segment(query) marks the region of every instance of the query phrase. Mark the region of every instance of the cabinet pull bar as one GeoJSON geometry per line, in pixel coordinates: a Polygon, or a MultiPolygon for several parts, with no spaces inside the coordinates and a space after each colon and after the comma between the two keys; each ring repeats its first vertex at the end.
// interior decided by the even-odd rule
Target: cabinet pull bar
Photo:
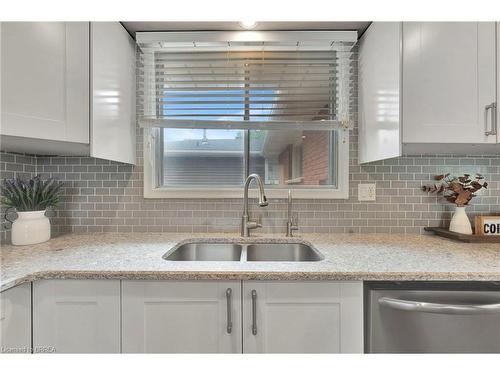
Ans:
{"type": "Polygon", "coordinates": [[[257,313],[256,308],[257,298],[257,294],[256,290],[252,290],[251,294],[252,300],[252,333],[254,336],[257,335],[257,313]]]}
{"type": "Polygon", "coordinates": [[[232,289],[228,288],[226,291],[227,312],[227,325],[226,330],[228,334],[231,334],[232,330],[232,289]]]}
{"type": "Polygon", "coordinates": [[[494,102],[490,104],[485,106],[485,134],[486,136],[495,135],[497,134],[496,103],[494,102]],[[488,127],[488,114],[491,109],[491,127],[488,127]]]}
{"type": "Polygon", "coordinates": [[[497,135],[498,124],[497,123],[497,105],[495,101],[494,103],[492,103],[493,108],[492,109],[492,135],[497,135]]]}

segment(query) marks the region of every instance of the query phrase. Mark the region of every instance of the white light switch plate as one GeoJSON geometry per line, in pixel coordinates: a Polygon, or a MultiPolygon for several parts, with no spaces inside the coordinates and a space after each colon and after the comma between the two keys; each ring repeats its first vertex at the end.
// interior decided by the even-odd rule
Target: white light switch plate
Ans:
{"type": "Polygon", "coordinates": [[[358,184],[358,201],[375,201],[376,199],[376,184],[358,184]]]}

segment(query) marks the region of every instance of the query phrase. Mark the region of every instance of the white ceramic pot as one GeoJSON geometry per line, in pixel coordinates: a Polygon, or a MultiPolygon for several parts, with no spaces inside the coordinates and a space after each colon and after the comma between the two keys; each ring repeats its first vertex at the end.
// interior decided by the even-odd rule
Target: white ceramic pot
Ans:
{"type": "Polygon", "coordinates": [[[51,235],[50,225],[50,221],[45,215],[45,210],[41,211],[35,211],[17,212],[18,217],[12,224],[11,239],[12,245],[29,245],[44,242],[49,240],[51,235]]]}
{"type": "Polygon", "coordinates": [[[451,221],[450,224],[449,230],[455,232],[463,234],[472,234],[472,229],[471,224],[467,215],[465,211],[465,206],[457,206],[451,221]]]}

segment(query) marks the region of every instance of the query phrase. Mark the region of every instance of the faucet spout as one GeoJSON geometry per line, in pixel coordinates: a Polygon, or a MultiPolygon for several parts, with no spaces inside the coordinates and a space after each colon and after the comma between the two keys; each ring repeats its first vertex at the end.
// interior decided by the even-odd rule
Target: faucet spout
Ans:
{"type": "Polygon", "coordinates": [[[249,186],[252,180],[255,180],[258,186],[259,196],[259,206],[264,207],[268,205],[267,199],[265,195],[264,185],[259,175],[255,174],[250,174],[246,179],[244,186],[244,191],[243,212],[241,228],[241,236],[245,237],[249,237],[249,229],[253,229],[261,226],[259,223],[250,221],[249,219],[248,204],[248,194],[249,186]]]}
{"type": "Polygon", "coordinates": [[[259,205],[260,207],[264,207],[268,206],[268,202],[267,198],[265,194],[264,187],[263,183],[261,179],[258,175],[255,176],[259,177],[256,179],[259,189],[259,205]]]}
{"type": "Polygon", "coordinates": [[[268,203],[267,199],[265,195],[264,185],[259,175],[255,174],[250,174],[247,178],[245,182],[244,189],[244,203],[247,209],[248,209],[248,196],[249,186],[252,180],[255,180],[258,186],[259,192],[259,206],[264,207],[268,205],[268,203]]]}

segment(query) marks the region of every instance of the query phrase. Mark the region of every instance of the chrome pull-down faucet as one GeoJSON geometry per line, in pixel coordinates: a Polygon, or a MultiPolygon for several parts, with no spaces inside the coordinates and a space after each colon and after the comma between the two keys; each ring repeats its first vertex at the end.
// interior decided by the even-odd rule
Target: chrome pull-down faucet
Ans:
{"type": "Polygon", "coordinates": [[[249,237],[250,233],[250,229],[254,229],[262,226],[261,224],[255,221],[251,221],[249,218],[248,203],[248,192],[250,183],[254,178],[257,183],[259,190],[259,206],[264,207],[268,205],[267,197],[265,196],[264,185],[259,175],[255,174],[250,174],[245,181],[244,190],[243,210],[243,214],[241,224],[241,237],[249,237]]]}
{"type": "Polygon", "coordinates": [[[287,227],[286,236],[288,237],[292,237],[293,235],[293,231],[298,230],[298,216],[295,221],[293,220],[292,213],[292,196],[290,188],[288,191],[287,213],[287,227]]]}

